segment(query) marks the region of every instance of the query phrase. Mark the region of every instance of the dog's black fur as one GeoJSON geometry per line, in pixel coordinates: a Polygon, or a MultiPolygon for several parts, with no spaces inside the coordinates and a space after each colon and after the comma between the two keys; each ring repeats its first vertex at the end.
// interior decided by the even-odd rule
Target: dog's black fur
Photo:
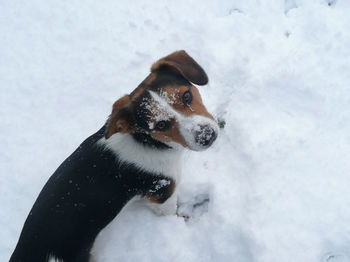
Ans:
{"type": "MultiPolygon", "coordinates": [[[[19,241],[9,262],[34,262],[47,261],[49,255],[53,254],[65,262],[88,262],[90,250],[98,233],[117,215],[125,204],[136,195],[150,196],[160,203],[164,202],[172,193],[174,185],[173,179],[143,171],[131,164],[126,164],[119,161],[116,155],[96,143],[100,139],[104,137],[106,125],[96,133],[85,140],[73,154],[66,159],[50,178],[39,195],[24,225],[19,241]],[[157,187],[157,182],[165,179],[169,181],[168,186],[157,187]]],[[[148,140],[149,146],[158,147],[152,141],[148,140]]]]}

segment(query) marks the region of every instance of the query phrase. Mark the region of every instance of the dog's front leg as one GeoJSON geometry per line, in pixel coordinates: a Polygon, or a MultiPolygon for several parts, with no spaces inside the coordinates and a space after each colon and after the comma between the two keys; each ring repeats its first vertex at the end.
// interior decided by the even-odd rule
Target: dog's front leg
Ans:
{"type": "Polygon", "coordinates": [[[169,178],[162,178],[154,181],[151,189],[147,192],[146,196],[149,200],[148,205],[152,210],[152,211],[158,215],[172,215],[176,214],[177,208],[177,194],[175,188],[177,183],[173,179],[169,178]]]}

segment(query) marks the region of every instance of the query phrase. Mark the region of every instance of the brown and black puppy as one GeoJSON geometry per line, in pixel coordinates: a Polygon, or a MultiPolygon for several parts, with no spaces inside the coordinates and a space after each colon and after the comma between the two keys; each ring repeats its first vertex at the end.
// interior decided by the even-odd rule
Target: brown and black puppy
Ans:
{"type": "Polygon", "coordinates": [[[174,214],[176,210],[176,186],[180,177],[182,151],[186,148],[198,151],[208,148],[216,139],[218,132],[218,126],[203,104],[199,92],[193,84],[203,85],[208,82],[207,76],[202,68],[184,51],[178,51],[157,61],[152,67],[150,75],[129,95],[124,96],[114,103],[112,112],[106,124],[96,133],[85,140],[72,155],[65,160],[50,178],[39,195],[25,223],[18,243],[10,261],[15,262],[38,262],[45,261],[88,262],[91,248],[98,233],[115,218],[128,201],[137,196],[149,199],[158,214],[174,214]]]}

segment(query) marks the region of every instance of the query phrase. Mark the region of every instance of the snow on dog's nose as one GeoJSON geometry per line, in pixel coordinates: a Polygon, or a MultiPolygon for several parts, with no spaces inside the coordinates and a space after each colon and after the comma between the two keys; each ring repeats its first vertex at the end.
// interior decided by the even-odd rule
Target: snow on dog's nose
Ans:
{"type": "Polygon", "coordinates": [[[185,140],[187,145],[189,149],[196,151],[201,151],[206,149],[211,146],[216,139],[218,134],[218,126],[215,121],[203,116],[197,115],[193,115],[195,116],[187,117],[183,118],[179,125],[181,134],[185,140]]]}
{"type": "Polygon", "coordinates": [[[209,147],[215,140],[217,136],[217,134],[212,126],[206,125],[203,127],[204,126],[200,126],[200,130],[195,133],[196,134],[195,137],[196,144],[198,144],[204,147],[209,147]]]}

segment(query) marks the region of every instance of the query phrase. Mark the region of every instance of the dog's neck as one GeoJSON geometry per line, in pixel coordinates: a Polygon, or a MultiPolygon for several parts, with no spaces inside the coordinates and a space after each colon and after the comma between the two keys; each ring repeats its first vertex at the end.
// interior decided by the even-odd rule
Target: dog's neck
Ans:
{"type": "Polygon", "coordinates": [[[152,146],[147,143],[139,140],[143,137],[141,136],[136,139],[133,135],[125,133],[116,133],[107,139],[103,138],[99,139],[99,144],[112,152],[123,162],[133,164],[141,170],[159,175],[163,175],[171,178],[178,182],[180,177],[183,149],[176,145],[166,146],[169,148],[159,148],[156,146],[152,146]]]}

